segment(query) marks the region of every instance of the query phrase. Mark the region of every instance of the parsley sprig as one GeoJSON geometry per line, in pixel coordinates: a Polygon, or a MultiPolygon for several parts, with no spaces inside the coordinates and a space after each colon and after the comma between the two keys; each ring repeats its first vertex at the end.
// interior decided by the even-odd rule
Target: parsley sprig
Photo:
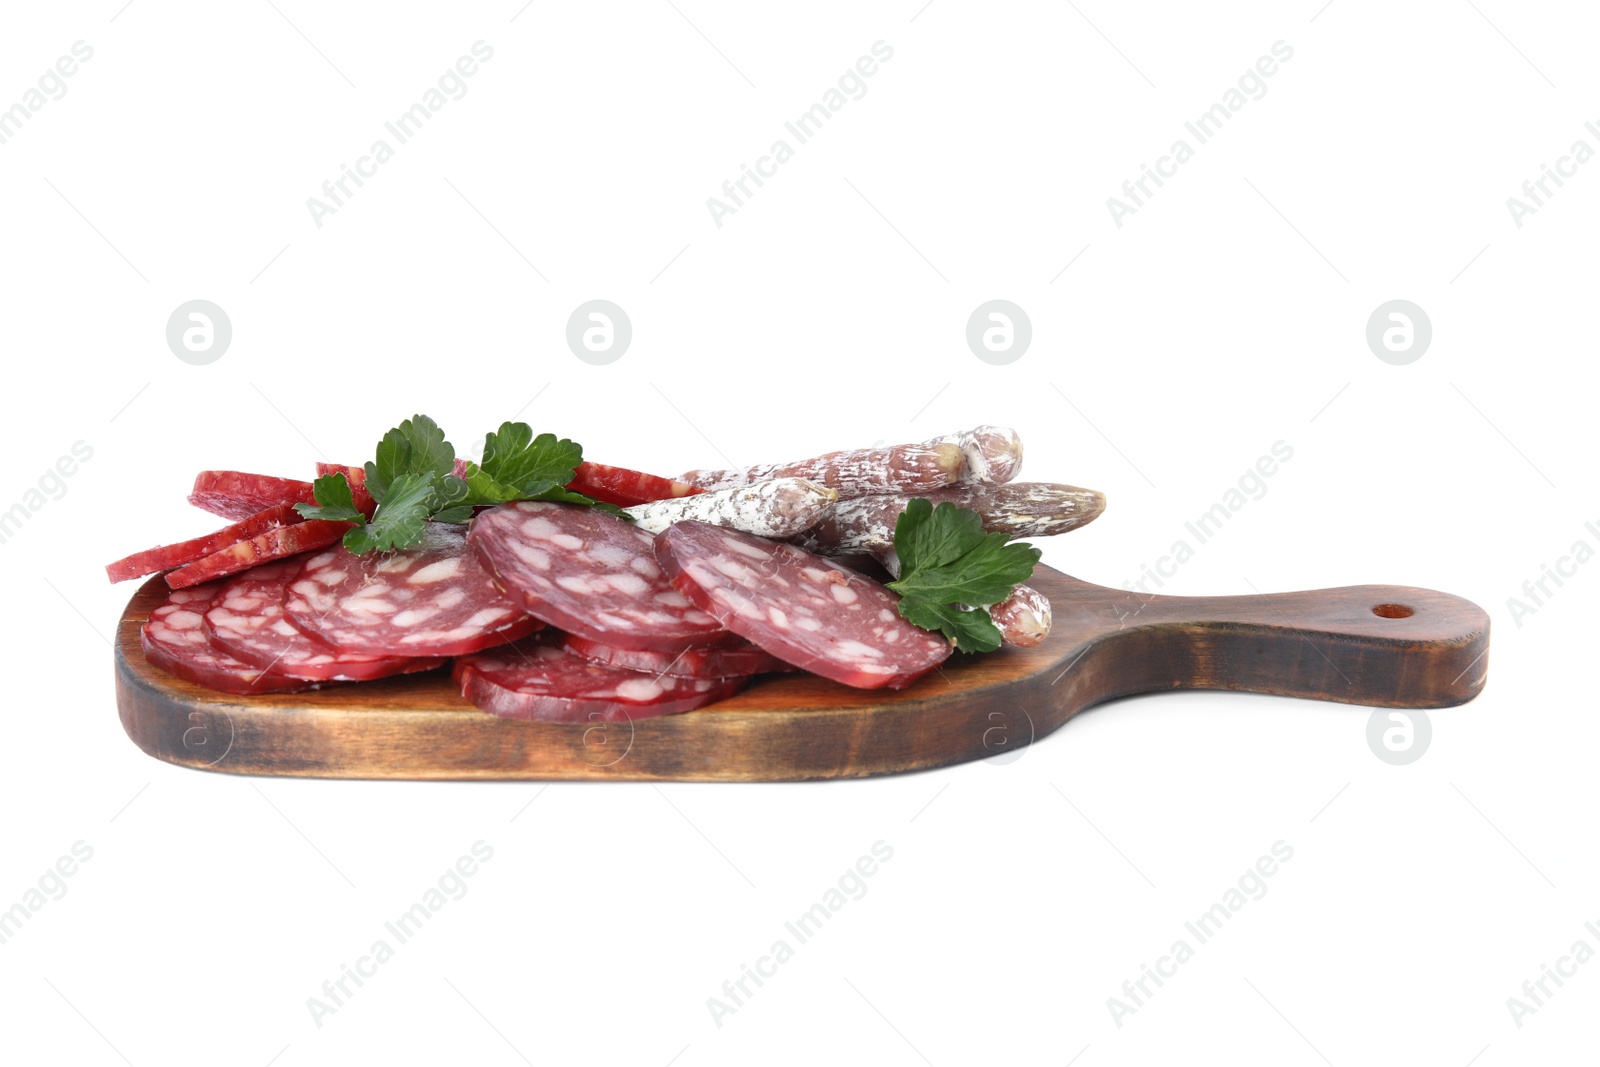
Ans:
{"type": "Polygon", "coordinates": [[[621,510],[564,488],[573,478],[582,458],[582,446],[548,433],[536,435],[526,423],[507,422],[486,436],[482,463],[457,462],[454,448],[434,419],[417,414],[386,433],[375,449],[375,460],[365,464],[365,487],[378,505],[370,521],[354,504],[352,490],[343,472],[317,478],[312,485],[315,504],[296,504],[302,517],[357,523],[343,538],[346,549],[357,554],[406,548],[421,541],[426,522],[464,523],[471,519],[475,508],[520,500],[550,500],[590,506],[621,516],[621,510]]]}
{"type": "Polygon", "coordinates": [[[992,651],[1000,647],[1003,637],[985,608],[964,605],[989,605],[1005,599],[1016,585],[1028,580],[1041,556],[1040,550],[1026,543],[1008,543],[1008,534],[985,532],[980,513],[945,502],[935,507],[928,499],[911,499],[895,524],[894,547],[901,564],[900,577],[887,586],[901,595],[899,614],[918,627],[946,634],[961,652],[992,651]]]}

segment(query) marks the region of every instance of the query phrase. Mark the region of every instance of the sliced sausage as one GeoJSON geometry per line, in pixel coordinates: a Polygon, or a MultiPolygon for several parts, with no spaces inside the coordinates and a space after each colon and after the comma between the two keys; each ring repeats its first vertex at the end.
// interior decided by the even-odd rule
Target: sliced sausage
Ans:
{"type": "Polygon", "coordinates": [[[282,526],[298,524],[303,520],[290,504],[280,504],[252,515],[248,518],[210,534],[176,544],[151,548],[116,561],[106,567],[108,578],[114,583],[182,566],[282,526]]]}
{"type": "Polygon", "coordinates": [[[258,512],[281,504],[314,503],[313,486],[308,481],[235,471],[216,470],[202,472],[196,476],[189,503],[214,514],[233,520],[243,520],[258,512]]]}
{"type": "Polygon", "coordinates": [[[215,646],[208,637],[203,624],[203,616],[222,589],[222,583],[211,583],[172,591],[164,603],[152,611],[141,630],[141,643],[146,659],[152,664],[176,676],[205,687],[234,694],[257,694],[283,692],[314,688],[316,683],[245,663],[215,646]]]}
{"type": "Polygon", "coordinates": [[[945,661],[952,649],[946,637],[913,626],[897,614],[898,596],[879,583],[837,563],[782,542],[775,542],[693,521],[676,524],[657,538],[657,556],[675,588],[731,630],[793,666],[860,688],[902,688],[945,661]]]}
{"type": "Polygon", "coordinates": [[[621,649],[567,633],[562,640],[562,646],[569,652],[594,663],[653,674],[691,678],[721,678],[750,676],[762,673],[792,671],[793,667],[749,642],[733,646],[687,649],[675,654],[670,653],[621,649]]]}
{"type": "Polygon", "coordinates": [[[213,645],[243,661],[290,677],[311,680],[361,681],[431,669],[443,665],[444,657],[372,656],[348,653],[293,626],[284,616],[283,603],[288,586],[303,564],[292,560],[256,567],[227,581],[204,614],[205,630],[213,645]]]}
{"type": "Polygon", "coordinates": [[[614,647],[675,653],[689,647],[725,644],[733,639],[719,623],[668,584],[654,555],[655,536],[620,519],[589,507],[538,501],[524,501],[493,507],[474,518],[467,541],[500,584],[524,611],[561,629],[614,647]]]}
{"type": "Polygon", "coordinates": [[[698,487],[679,481],[624,468],[582,461],[576,469],[574,478],[565,488],[583,494],[593,499],[625,508],[655,501],[687,496],[705,492],[698,487]]]}
{"type": "Polygon", "coordinates": [[[289,585],[283,606],[290,623],[346,653],[375,656],[456,656],[517,639],[537,629],[540,624],[495,587],[491,578],[467,547],[465,534],[455,525],[429,522],[419,545],[391,552],[354,555],[340,544],[309,558],[289,585]]]}
{"type": "Polygon", "coordinates": [[[250,539],[236,543],[168,573],[165,580],[170,588],[179,589],[239,573],[255,566],[321,548],[339,541],[353,524],[326,520],[309,520],[294,525],[275,528],[250,539]]]}
{"type": "Polygon", "coordinates": [[[453,675],[465,698],[483,711],[506,717],[564,723],[634,720],[692,710],[731,696],[745,684],[745,678],[713,679],[656,675],[593,663],[545,641],[523,643],[457,659],[453,675]]]}

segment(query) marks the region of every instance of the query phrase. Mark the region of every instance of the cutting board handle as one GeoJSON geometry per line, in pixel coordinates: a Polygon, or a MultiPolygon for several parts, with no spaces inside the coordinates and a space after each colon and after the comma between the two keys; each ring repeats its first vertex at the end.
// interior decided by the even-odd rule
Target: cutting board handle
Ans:
{"type": "Polygon", "coordinates": [[[1053,597],[1054,627],[1082,636],[1080,645],[1068,659],[1076,707],[1116,696],[1174,688],[1243,690],[1375,706],[1424,708],[1451,706],[1472,699],[1485,683],[1490,624],[1488,614],[1474,603],[1451,594],[1407,586],[1364,585],[1289,593],[1218,597],[1176,597],[1107,588],[1069,579],[1076,584],[1070,597],[1053,597]]]}

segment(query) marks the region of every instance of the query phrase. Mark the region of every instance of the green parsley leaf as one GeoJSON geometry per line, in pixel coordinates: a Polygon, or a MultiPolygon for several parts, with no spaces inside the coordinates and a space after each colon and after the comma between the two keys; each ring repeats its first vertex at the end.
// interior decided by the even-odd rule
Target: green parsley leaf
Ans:
{"type": "Polygon", "coordinates": [[[296,505],[302,516],[365,523],[346,533],[344,544],[353,553],[402,549],[420,542],[426,521],[460,524],[470,521],[477,507],[528,499],[550,500],[592,507],[629,519],[621,509],[564,488],[574,477],[583,455],[580,444],[548,434],[536,435],[527,423],[507,422],[486,436],[483,464],[464,463],[464,477],[455,473],[455,450],[434,420],[419,413],[389,431],[377,445],[374,462],[365,463],[366,487],[378,505],[370,521],[355,509],[350,486],[341,473],[317,479],[314,490],[315,505],[296,505]]]}
{"type": "Polygon", "coordinates": [[[482,473],[501,487],[510,487],[522,494],[521,499],[534,498],[548,489],[563,486],[573,479],[577,467],[582,461],[582,446],[548,433],[535,436],[527,423],[502,423],[498,432],[486,435],[483,461],[479,466],[482,473]]]}
{"type": "Polygon", "coordinates": [[[450,475],[454,462],[454,448],[446,439],[442,430],[431,418],[418,414],[387,432],[376,448],[376,461],[366,463],[366,487],[380,505],[385,502],[392,481],[402,475],[414,474],[428,477],[429,481],[450,475]]]}
{"type": "Polygon", "coordinates": [[[1030,544],[1010,544],[1004,533],[985,533],[979,513],[946,502],[934,507],[928,499],[912,499],[896,522],[894,546],[901,563],[901,577],[887,586],[901,595],[900,615],[919,627],[944,633],[963,651],[992,651],[1000,646],[1000,634],[984,606],[1001,601],[1030,576],[1042,553],[1030,544]]]}
{"type": "Polygon", "coordinates": [[[621,508],[594,500],[564,487],[576,476],[576,469],[582,461],[582,446],[548,433],[535,436],[528,424],[508,422],[486,436],[483,464],[467,463],[465,504],[483,506],[521,500],[542,500],[578,504],[631,520],[621,508]]]}
{"type": "Polygon", "coordinates": [[[1027,580],[1042,553],[1028,544],[1009,544],[1005,533],[984,533],[980,514],[945,501],[934,509],[926,499],[913,500],[896,522],[895,547],[901,561],[901,577],[889,586],[903,595],[916,595],[941,604],[990,604],[1004,599],[1015,585],[1027,580]]]}
{"type": "Polygon", "coordinates": [[[965,652],[989,652],[999,648],[1004,638],[986,609],[967,610],[953,605],[942,604],[920,597],[902,597],[900,604],[900,614],[914,625],[928,630],[941,632],[954,639],[958,650],[965,652]]]}
{"type": "Polygon", "coordinates": [[[406,473],[393,478],[388,485],[385,499],[379,506],[372,521],[348,531],[344,537],[345,548],[356,554],[405,548],[420,542],[435,494],[433,480],[426,474],[406,473]]]}
{"type": "Polygon", "coordinates": [[[949,503],[942,505],[935,520],[936,509],[929,500],[922,498],[911,499],[896,523],[894,545],[902,566],[902,575],[945,566],[975,548],[986,536],[980,515],[975,511],[957,508],[949,503]]]}
{"type": "Polygon", "coordinates": [[[471,505],[486,506],[520,499],[518,487],[502,483],[484,471],[476,464],[469,462],[466,465],[466,483],[468,490],[465,500],[471,505]]]}
{"type": "Polygon", "coordinates": [[[294,508],[304,518],[355,522],[363,525],[366,521],[365,517],[354,505],[351,487],[343,473],[334,473],[314,479],[313,493],[316,504],[297,503],[294,508]]]}
{"type": "Polygon", "coordinates": [[[431,506],[433,513],[430,518],[435,521],[457,524],[468,522],[473,516],[475,509],[467,500],[470,494],[468,482],[458,476],[450,475],[439,480],[431,506]]]}

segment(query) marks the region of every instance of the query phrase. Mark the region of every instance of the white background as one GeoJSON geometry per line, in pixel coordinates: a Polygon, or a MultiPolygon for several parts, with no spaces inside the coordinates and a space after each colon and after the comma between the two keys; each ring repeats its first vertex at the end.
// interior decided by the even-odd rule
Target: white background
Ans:
{"type": "Polygon", "coordinates": [[[0,951],[5,1058],[109,1065],[395,1062],[711,1064],[804,1062],[1126,1064],[1217,1058],[1275,1064],[1573,1062],[1592,1053],[1600,963],[1587,964],[1518,1028],[1505,1003],[1600,921],[1600,866],[1593,851],[1593,611],[1600,567],[1591,563],[1520,621],[1507,604],[1600,520],[1593,488],[1593,258],[1600,162],[1585,167],[1519,229],[1505,202],[1600,119],[1594,15],[1585,5],[1351,0],[1190,5],[718,4],[710,0],[352,5],[110,1],[9,7],[0,37],[0,108],[12,105],[79,39],[94,55],[0,150],[0,287],[8,381],[0,510],[18,502],[77,440],[94,455],[1,549],[7,677],[0,909],[17,902],[79,840],[94,854],[0,951]],[[1368,709],[1238,694],[1176,693],[1126,700],[1084,715],[1016,760],[871,781],[796,785],[412,784],[246,779],[181,770],[146,758],[121,734],[108,639],[131,586],[107,587],[105,561],[215,526],[183,501],[195,470],[228,467],[303,477],[318,458],[360,463],[384,429],[420,409],[440,420],[461,449],[513,414],[584,443],[591,458],[668,473],[1005,423],[1027,441],[1026,476],[1103,489],[1111,504],[1097,523],[1045,548],[1047,563],[1110,586],[1138,576],[1280,439],[1294,457],[1162,591],[1221,595],[1388,581],[1450,590],[1486,606],[1495,625],[1489,687],[1473,704],[1432,714],[1432,747],[1408,767],[1382,763],[1365,743],[1368,709]],[[319,1028],[306,1002],[481,839],[494,856],[440,914],[319,1028]],[[894,56],[743,208],[716,227],[705,203],[881,39],[894,56]],[[1119,1028],[1106,1005],[1280,839],[1294,855],[1225,929],[1119,1028]],[[894,855],[814,940],[718,1027],[706,1005],[880,839],[894,855]],[[1139,212],[1115,226],[1105,205],[1281,39],[1294,56],[1139,212]],[[481,39],[494,57],[320,229],[305,205],[481,39]],[[627,309],[635,340],[617,363],[591,367],[566,350],[567,315],[597,296],[627,309]],[[992,297],[1027,309],[1033,346],[1007,367],[980,363],[964,343],[967,316],[992,297]],[[235,338],[211,366],[182,364],[164,343],[168,314],[196,297],[224,307],[235,338]],[[1400,297],[1426,309],[1435,338],[1410,366],[1381,363],[1363,337],[1372,309],[1400,297]]]}

